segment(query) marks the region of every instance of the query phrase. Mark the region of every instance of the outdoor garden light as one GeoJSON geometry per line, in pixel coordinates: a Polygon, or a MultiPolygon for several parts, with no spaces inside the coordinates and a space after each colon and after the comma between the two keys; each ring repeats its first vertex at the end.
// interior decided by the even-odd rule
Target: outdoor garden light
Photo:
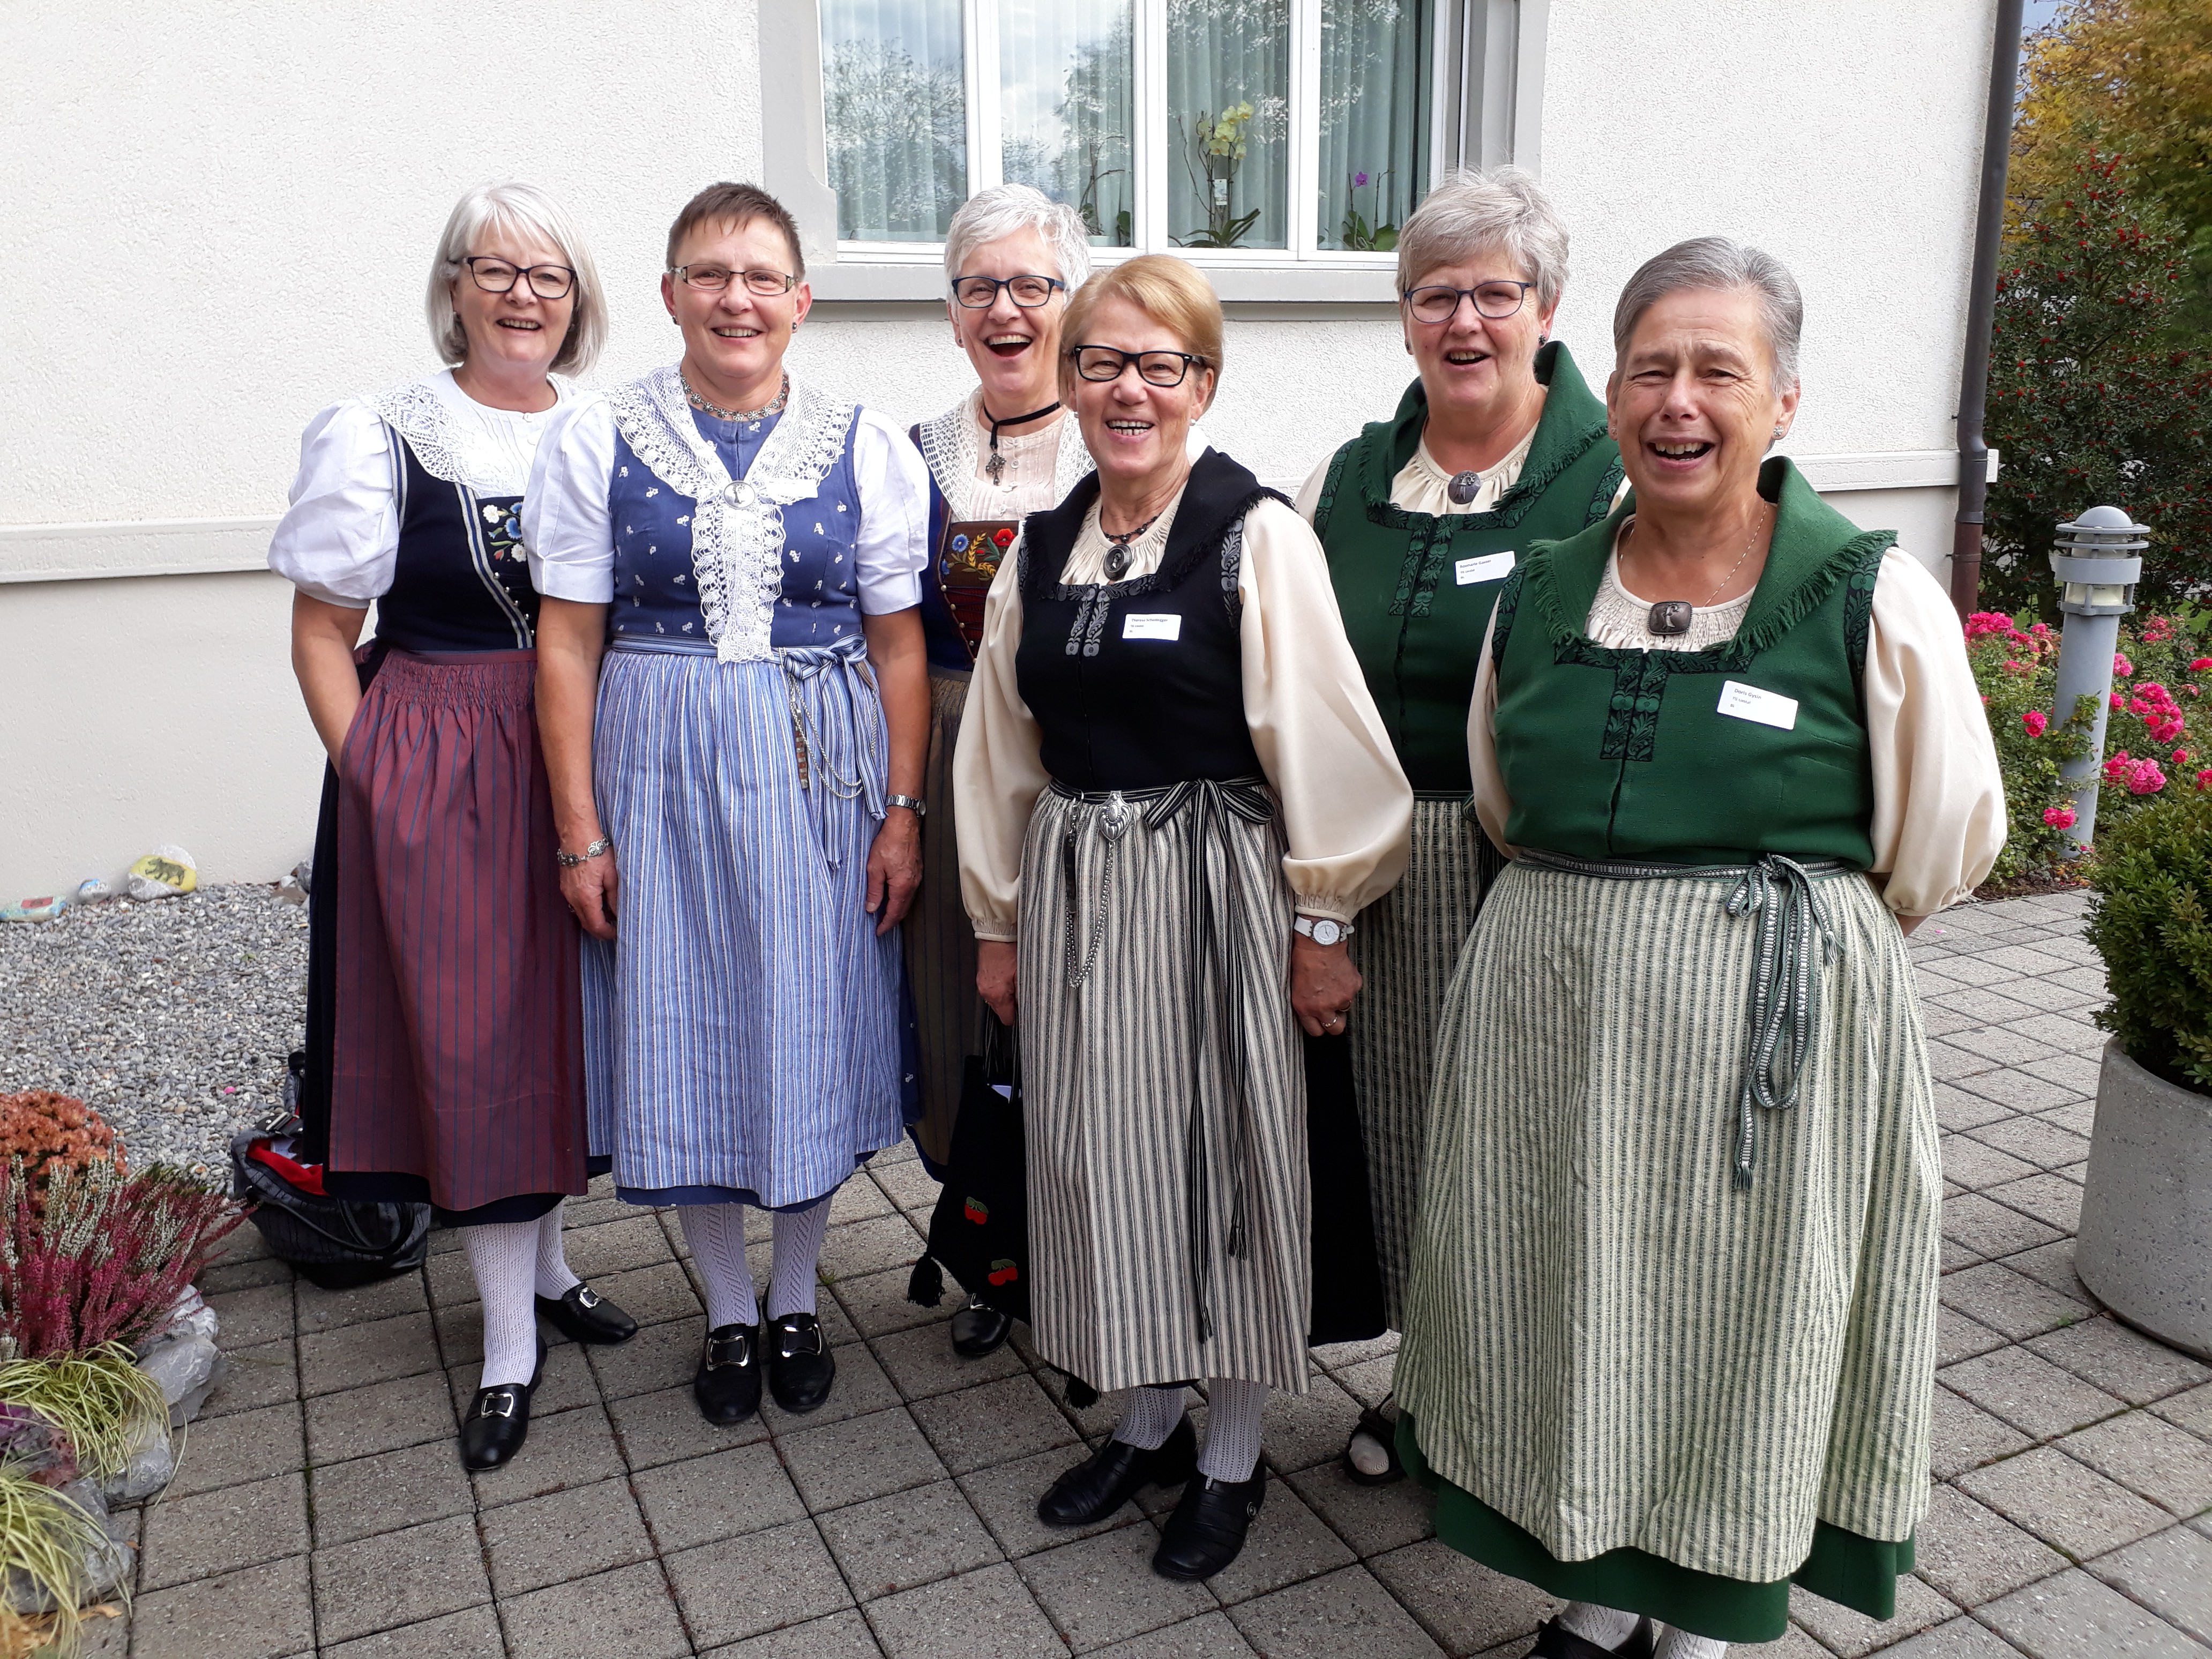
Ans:
{"type": "Polygon", "coordinates": [[[2098,505],[2057,527],[2057,544],[2050,556],[2064,617],[2051,717],[2057,722],[2069,719],[2083,696],[2093,700],[2094,712],[2086,753],[2061,767],[2061,776],[2075,786],[2075,820],[2069,835],[2077,848],[2087,848],[2092,836],[2120,616],[2130,613],[2149,529],[2118,507],[2098,505]]]}

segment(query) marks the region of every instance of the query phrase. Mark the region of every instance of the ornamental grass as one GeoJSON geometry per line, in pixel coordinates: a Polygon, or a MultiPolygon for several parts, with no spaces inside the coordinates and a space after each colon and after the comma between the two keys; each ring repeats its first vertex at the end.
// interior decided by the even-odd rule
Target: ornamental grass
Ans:
{"type": "Polygon", "coordinates": [[[45,1483],[21,1460],[0,1460],[0,1579],[4,1579],[6,1595],[0,1597],[0,1659],[24,1659],[36,1652],[65,1659],[79,1650],[83,1602],[93,1588],[88,1575],[88,1556],[111,1547],[100,1520],[61,1492],[45,1483]]]}

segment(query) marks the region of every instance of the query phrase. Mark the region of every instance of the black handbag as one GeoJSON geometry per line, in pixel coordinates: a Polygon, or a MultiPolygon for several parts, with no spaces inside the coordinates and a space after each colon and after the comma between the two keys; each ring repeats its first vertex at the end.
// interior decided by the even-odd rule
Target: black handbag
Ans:
{"type": "Polygon", "coordinates": [[[981,1054],[968,1056],[943,1188],[929,1227],[928,1252],[969,1294],[1015,1319],[1030,1320],[1030,1267],[1025,1158],[1017,1034],[986,1009],[981,1054]]]}
{"type": "Polygon", "coordinates": [[[247,1214],[274,1255],[325,1290],[347,1290],[418,1268],[426,1259],[432,1218],[428,1204],[348,1200],[330,1196],[322,1190],[322,1165],[300,1162],[296,1116],[262,1130],[246,1129],[234,1136],[229,1146],[234,1197],[250,1206],[247,1214]]]}

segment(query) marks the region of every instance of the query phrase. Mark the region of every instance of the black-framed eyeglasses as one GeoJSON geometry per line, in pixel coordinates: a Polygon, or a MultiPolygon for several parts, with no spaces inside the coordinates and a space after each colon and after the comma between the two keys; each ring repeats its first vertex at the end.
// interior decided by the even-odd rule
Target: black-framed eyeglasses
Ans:
{"type": "Polygon", "coordinates": [[[1416,320],[1431,324],[1448,323],[1456,315],[1462,300],[1471,300],[1479,316],[1495,320],[1510,318],[1522,307],[1528,292],[1537,286],[1535,283],[1501,279],[1488,281],[1468,289],[1443,285],[1426,285],[1405,290],[1402,298],[1416,320]]]}
{"type": "Polygon", "coordinates": [[[1100,383],[1115,381],[1133,362],[1141,380],[1150,386],[1165,388],[1181,385],[1191,367],[1211,368],[1206,359],[1188,353],[1163,349],[1128,352],[1102,345],[1077,344],[1067,350],[1079,379],[1100,383]]]}
{"type": "Polygon", "coordinates": [[[469,256],[461,261],[468,269],[475,285],[483,291],[500,295],[511,291],[519,279],[526,280],[531,292],[542,299],[556,300],[566,296],[574,286],[575,274],[572,268],[555,263],[519,266],[508,260],[491,256],[469,256]]]}
{"type": "Polygon", "coordinates": [[[951,291],[957,302],[964,307],[980,309],[992,307],[1003,289],[1018,307],[1036,308],[1048,303],[1055,290],[1065,291],[1065,284],[1057,279],[1030,273],[1004,279],[979,276],[963,276],[951,283],[951,291]]]}
{"type": "Polygon", "coordinates": [[[726,290],[733,278],[741,281],[747,292],[760,297],[775,297],[788,293],[799,280],[792,274],[765,269],[750,269],[739,272],[718,264],[702,264],[670,268],[666,274],[690,287],[702,292],[720,293],[726,290]]]}

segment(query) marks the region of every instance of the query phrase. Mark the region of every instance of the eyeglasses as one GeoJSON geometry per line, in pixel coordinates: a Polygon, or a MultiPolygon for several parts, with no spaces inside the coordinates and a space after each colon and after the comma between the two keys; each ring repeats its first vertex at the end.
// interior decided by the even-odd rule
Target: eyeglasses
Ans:
{"type": "Polygon", "coordinates": [[[1469,289],[1438,285],[1417,287],[1405,291],[1402,297],[1415,319],[1428,324],[1445,324],[1455,318],[1462,299],[1471,299],[1479,315],[1493,320],[1510,318],[1521,309],[1528,291],[1537,286],[1534,283],[1500,279],[1486,282],[1469,289]]]}
{"type": "Polygon", "coordinates": [[[733,278],[742,282],[746,291],[759,297],[775,297],[788,293],[799,279],[791,274],[764,269],[752,269],[739,272],[718,265],[702,264],[672,267],[665,273],[688,286],[701,292],[720,293],[726,290],[733,278]]]}
{"type": "Polygon", "coordinates": [[[1150,386],[1165,388],[1181,385],[1190,367],[1211,368],[1204,358],[1183,352],[1162,349],[1131,353],[1101,345],[1079,344],[1068,349],[1078,375],[1085,380],[1103,383],[1116,380],[1133,363],[1141,380],[1150,386]]]}
{"type": "Polygon", "coordinates": [[[1006,290],[1018,307],[1032,309],[1048,303],[1055,290],[1064,291],[1065,284],[1058,280],[1037,275],[1020,275],[1006,280],[977,276],[961,277],[951,284],[951,292],[959,304],[967,308],[987,308],[995,304],[1000,290],[1006,290]]]}
{"type": "Polygon", "coordinates": [[[567,295],[574,285],[574,270],[562,264],[548,263],[520,267],[507,260],[489,256],[470,256],[460,261],[468,268],[476,287],[490,293],[503,294],[511,291],[519,278],[526,279],[531,292],[541,299],[556,300],[567,295]]]}

